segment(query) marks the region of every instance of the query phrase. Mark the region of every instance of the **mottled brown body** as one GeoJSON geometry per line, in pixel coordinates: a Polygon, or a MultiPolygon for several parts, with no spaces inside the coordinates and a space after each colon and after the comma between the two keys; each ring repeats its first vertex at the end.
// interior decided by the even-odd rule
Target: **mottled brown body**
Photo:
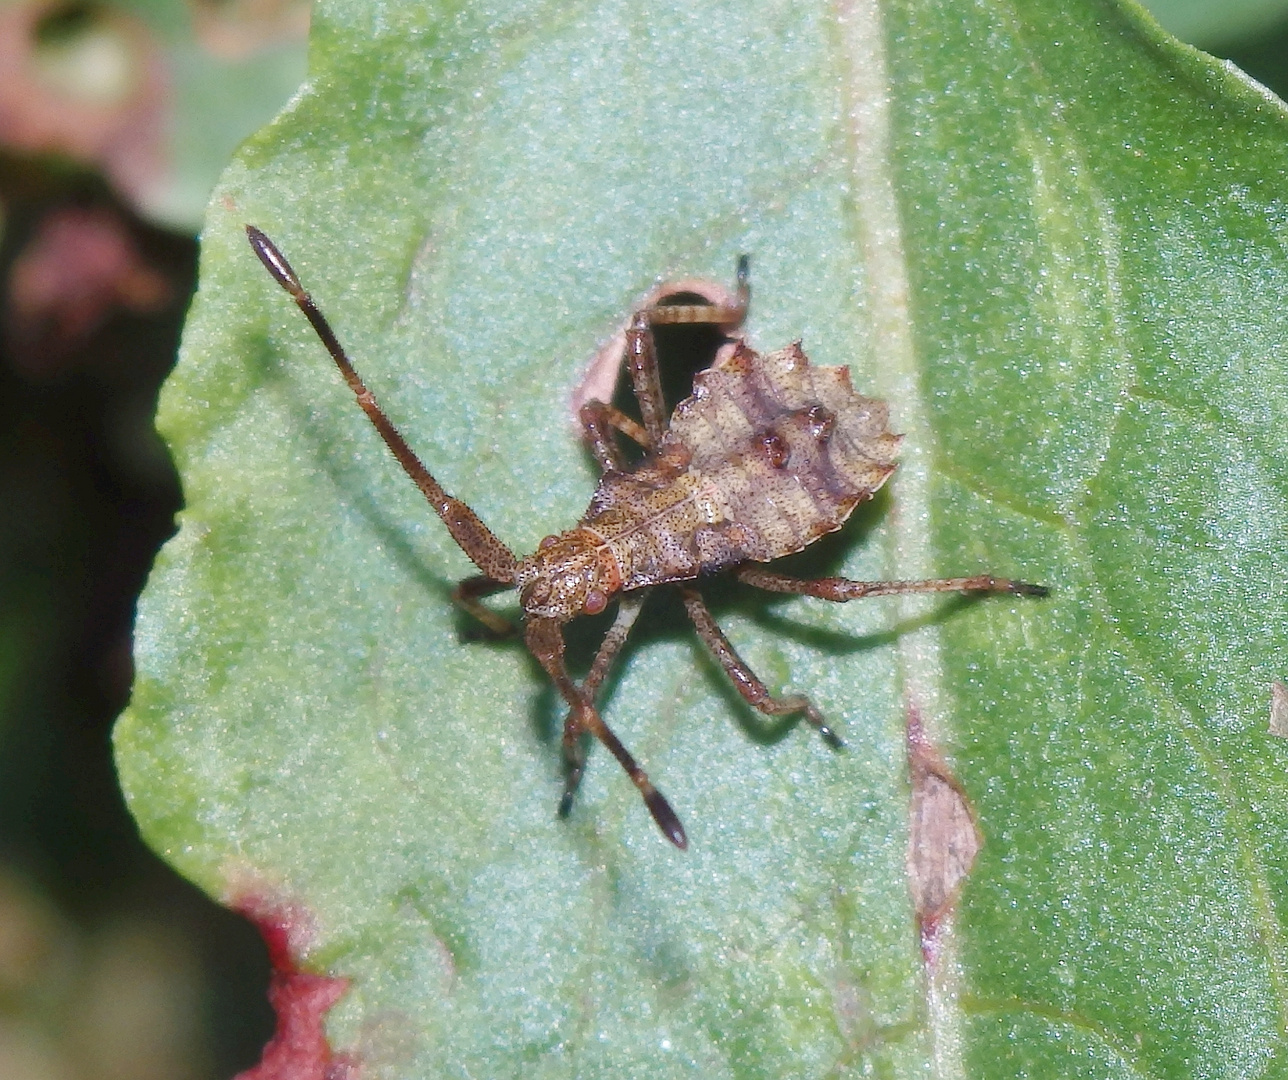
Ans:
{"type": "Polygon", "coordinates": [[[856,581],[844,578],[796,579],[756,566],[800,550],[843,525],[856,506],[877,491],[894,470],[900,437],[887,431],[887,406],[853,391],[846,367],[812,367],[797,344],[763,356],[739,341],[721,351],[713,365],[695,376],[693,392],[666,419],[652,337],[654,324],[703,323],[732,328],[743,320],[749,295],[745,258],[739,262],[737,304],[655,305],[636,314],[625,334],[626,358],[643,423],[600,401],[585,404],[580,415],[603,475],[582,521],[572,530],[546,537],[533,554],[519,560],[464,502],[447,494],[381,410],[286,259],[260,230],[246,226],[255,254],[308,318],[382,439],[483,576],[463,581],[455,593],[458,603],[497,632],[510,626],[479,599],[503,588],[517,587],[524,616],[524,641],[569,705],[562,742],[568,774],[560,812],[567,813],[584,768],[583,735],[594,736],[617,758],[667,838],[682,849],[688,842],[678,816],[601,717],[594,701],[652,587],[675,585],[696,631],[746,701],[767,716],[800,713],[836,746],[842,744],[804,695],[773,696],[729,644],[692,581],[723,568],[757,588],[842,602],[866,596],[951,591],[986,591],[1045,596],[1045,588],[986,575],[922,581],[856,581]],[[563,625],[579,615],[601,613],[617,597],[618,612],[580,686],[569,676],[564,661],[563,625]],[[643,446],[646,458],[634,468],[625,467],[615,438],[619,432],[643,446]]]}
{"type": "Polygon", "coordinates": [[[846,368],[814,367],[797,345],[763,356],[740,343],[694,379],[694,394],[677,405],[659,449],[630,473],[610,472],[603,477],[580,526],[600,536],[616,562],[623,589],[681,581],[748,561],[767,562],[800,550],[843,525],[855,507],[878,490],[894,470],[900,438],[887,430],[887,406],[853,391],[846,368]]]}

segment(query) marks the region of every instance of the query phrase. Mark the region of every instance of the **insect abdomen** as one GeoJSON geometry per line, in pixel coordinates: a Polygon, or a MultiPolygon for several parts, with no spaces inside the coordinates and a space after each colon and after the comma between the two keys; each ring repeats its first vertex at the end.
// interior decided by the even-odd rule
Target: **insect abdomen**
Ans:
{"type": "Polygon", "coordinates": [[[894,470],[900,437],[888,432],[886,404],[855,393],[846,368],[811,366],[797,344],[763,357],[741,345],[695,377],[694,394],[677,406],[659,451],[631,473],[610,473],[603,477],[583,523],[604,538],[621,569],[623,589],[688,579],[744,561],[766,562],[800,550],[843,524],[858,503],[873,495],[894,470]]]}

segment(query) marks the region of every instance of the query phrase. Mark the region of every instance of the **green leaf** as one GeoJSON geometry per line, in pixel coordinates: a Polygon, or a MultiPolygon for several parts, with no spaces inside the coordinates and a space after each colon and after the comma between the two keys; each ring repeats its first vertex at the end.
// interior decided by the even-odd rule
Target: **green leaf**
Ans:
{"type": "Polygon", "coordinates": [[[227,172],[207,223],[201,289],[160,416],[184,475],[189,505],[140,605],[137,695],[117,734],[121,779],[149,842],[215,896],[272,891],[309,913],[308,966],[352,981],[328,1019],[331,1042],[389,1076],[1261,1076],[1285,1073],[1286,747],[1266,733],[1270,679],[1284,674],[1288,405],[1285,336],[1288,128],[1282,106],[1230,69],[1166,39],[1133,8],[1091,3],[870,5],[744,5],[336,3],[318,9],[309,87],[227,172]],[[815,572],[904,577],[991,571],[1051,585],[1052,598],[826,604],[716,590],[716,614],[770,688],[809,692],[850,744],[835,754],[807,729],[768,726],[737,699],[674,610],[661,602],[628,651],[604,712],[683,816],[692,846],[683,854],[663,842],[624,775],[598,751],[570,821],[558,821],[558,700],[519,645],[466,641],[448,589],[472,569],[381,446],[303,319],[246,248],[245,221],[274,236],[332,320],[376,393],[442,482],[520,553],[579,517],[595,481],[568,404],[594,350],[658,278],[727,278],[740,251],[753,254],[752,339],[770,348],[800,337],[815,363],[850,365],[856,387],[888,398],[906,450],[889,490],[804,561],[815,572]],[[920,938],[905,867],[909,825],[907,734],[921,722],[971,799],[985,841],[955,914],[920,938]]]}

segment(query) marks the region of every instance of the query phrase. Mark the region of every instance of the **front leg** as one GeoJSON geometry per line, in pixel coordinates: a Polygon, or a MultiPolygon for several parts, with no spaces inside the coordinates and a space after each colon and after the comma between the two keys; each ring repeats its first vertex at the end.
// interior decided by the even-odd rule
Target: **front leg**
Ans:
{"type": "Polygon", "coordinates": [[[577,730],[591,733],[610,751],[638,789],[655,821],[666,837],[680,849],[687,848],[687,838],[681,822],[665,798],[652,784],[646,774],[603,720],[593,702],[569,677],[564,660],[565,647],[561,624],[556,620],[530,617],[525,626],[525,639],[528,649],[546,671],[572,710],[577,730]]]}
{"type": "MultiPolygon", "coordinates": [[[[616,657],[625,643],[647,597],[647,589],[622,596],[613,624],[603,638],[590,669],[580,687],[583,696],[593,703],[616,657]]],[[[575,795],[584,773],[585,755],[582,738],[588,731],[580,724],[578,710],[570,709],[563,723],[562,745],[565,767],[565,790],[560,802],[559,816],[567,816],[571,811],[575,795]]]]}
{"type": "Polygon", "coordinates": [[[476,575],[459,582],[452,591],[453,602],[485,627],[490,634],[498,638],[510,638],[518,632],[515,625],[480,602],[480,598],[512,588],[513,584],[497,582],[485,576],[476,575]]]}
{"type": "Polygon", "coordinates": [[[626,435],[647,451],[654,449],[646,432],[638,423],[615,407],[597,400],[591,400],[580,409],[579,418],[593,453],[603,473],[623,471],[625,467],[617,444],[612,433],[613,428],[626,435]]]}

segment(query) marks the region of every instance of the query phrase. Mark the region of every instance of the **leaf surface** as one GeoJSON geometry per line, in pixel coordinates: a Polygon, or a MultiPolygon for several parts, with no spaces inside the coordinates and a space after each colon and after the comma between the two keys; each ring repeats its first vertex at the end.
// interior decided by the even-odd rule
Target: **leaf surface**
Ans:
{"type": "Polygon", "coordinates": [[[1286,423],[1284,109],[1254,86],[1113,4],[684,5],[335,2],[317,10],[310,82],[285,115],[245,146],[217,192],[206,227],[202,285],[160,417],[184,476],[189,505],[140,605],[136,699],[116,735],[122,780],[149,842],[216,896],[275,891],[308,913],[307,966],[351,981],[328,1023],[332,1044],[386,1076],[1155,1076],[1259,1076],[1285,1069],[1285,747],[1266,733],[1271,678],[1283,676],[1286,423]],[[692,847],[670,849],[607,754],[595,753],[572,820],[558,822],[560,704],[518,644],[471,642],[447,594],[471,566],[387,456],[298,312],[246,248],[245,221],[274,236],[332,320],[376,393],[439,478],[521,554],[579,517],[595,481],[568,405],[593,352],[655,281],[695,275],[726,281],[740,252],[753,255],[752,341],[770,349],[800,337],[815,364],[849,364],[856,388],[889,399],[904,458],[885,493],[797,565],[804,572],[902,578],[990,571],[1051,585],[1051,600],[882,600],[835,606],[713,588],[713,606],[735,644],[774,690],[807,691],[848,739],[839,755],[803,728],[768,725],[739,702],[670,604],[647,616],[606,699],[605,714],[683,816],[692,847]],[[975,810],[984,846],[928,966],[907,883],[909,723],[937,745],[975,810]]]}

